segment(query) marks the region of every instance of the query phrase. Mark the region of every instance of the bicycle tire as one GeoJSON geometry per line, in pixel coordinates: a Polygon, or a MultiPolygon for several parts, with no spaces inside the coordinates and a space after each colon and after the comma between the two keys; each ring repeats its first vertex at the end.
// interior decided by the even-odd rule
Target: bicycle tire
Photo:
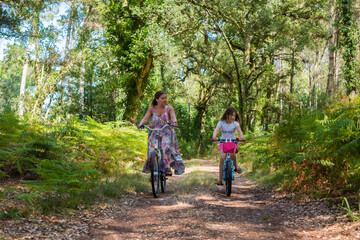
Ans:
{"type": "Polygon", "coordinates": [[[161,191],[164,193],[166,190],[166,181],[167,177],[166,179],[166,174],[162,173],[161,174],[161,191]]]}
{"type": "Polygon", "coordinates": [[[158,155],[157,157],[156,153],[152,153],[151,158],[151,182],[153,195],[156,199],[159,195],[160,189],[160,167],[158,159],[158,155]]]}
{"type": "Polygon", "coordinates": [[[231,195],[232,181],[232,167],[231,162],[227,162],[225,168],[226,168],[225,171],[226,177],[225,181],[226,187],[226,195],[229,196],[231,195]]]}

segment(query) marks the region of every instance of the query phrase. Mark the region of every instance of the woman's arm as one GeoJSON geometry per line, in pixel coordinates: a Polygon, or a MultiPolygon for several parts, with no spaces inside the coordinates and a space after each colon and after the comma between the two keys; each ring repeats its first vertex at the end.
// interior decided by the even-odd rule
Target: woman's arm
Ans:
{"type": "Polygon", "coordinates": [[[144,117],[137,126],[138,128],[144,124],[146,124],[149,120],[150,116],[151,118],[152,112],[152,107],[149,107],[144,117]]]}
{"type": "Polygon", "coordinates": [[[214,141],[218,140],[217,135],[220,129],[220,128],[221,127],[217,126],[214,131],[213,134],[212,140],[216,140],[214,141]]]}
{"type": "Polygon", "coordinates": [[[170,117],[174,127],[177,127],[178,125],[175,112],[173,107],[169,106],[169,111],[170,117]]]}

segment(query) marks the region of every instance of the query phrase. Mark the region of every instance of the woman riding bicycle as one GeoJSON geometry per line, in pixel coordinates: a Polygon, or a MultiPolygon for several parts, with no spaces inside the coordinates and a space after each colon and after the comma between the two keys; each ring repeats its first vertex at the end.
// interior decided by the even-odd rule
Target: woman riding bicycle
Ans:
{"type": "MultiPolygon", "coordinates": [[[[175,113],[173,107],[167,105],[167,95],[164,91],[159,91],[155,93],[151,108],[149,107],[144,117],[138,125],[138,128],[147,123],[151,116],[150,128],[161,128],[166,125],[167,122],[172,122],[173,126],[176,127],[178,126],[175,113]]],[[[185,164],[181,157],[178,143],[176,135],[174,129],[169,127],[163,129],[161,133],[162,139],[162,150],[163,148],[165,166],[161,166],[161,167],[166,169],[166,176],[172,176],[171,166],[174,170],[176,175],[184,173],[185,168],[185,164]]],[[[146,173],[150,173],[150,158],[153,150],[156,146],[155,132],[150,131],[148,137],[148,144],[147,159],[144,165],[142,172],[146,173]]]]}
{"type": "MultiPolygon", "coordinates": [[[[221,121],[218,122],[217,126],[214,131],[212,140],[215,141],[220,140],[216,137],[220,129],[222,133],[222,139],[235,139],[235,131],[236,129],[238,133],[240,138],[240,141],[244,140],[243,135],[243,133],[238,122],[239,121],[239,117],[234,107],[229,107],[222,116],[221,121]]],[[[223,177],[223,166],[225,159],[226,155],[223,151],[223,143],[219,144],[220,157],[219,174],[219,179],[214,183],[218,185],[223,185],[222,181],[223,177]]],[[[231,160],[233,161],[235,168],[237,172],[241,173],[242,171],[241,167],[236,163],[236,157],[235,153],[230,153],[231,160]]]]}

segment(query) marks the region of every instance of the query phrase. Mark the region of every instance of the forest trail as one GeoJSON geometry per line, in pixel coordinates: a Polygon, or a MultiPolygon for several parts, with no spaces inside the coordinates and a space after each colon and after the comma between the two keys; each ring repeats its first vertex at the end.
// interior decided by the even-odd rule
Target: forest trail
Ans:
{"type": "Polygon", "coordinates": [[[180,176],[174,176],[169,179],[166,193],[160,194],[159,198],[153,198],[149,184],[149,192],[125,199],[121,205],[116,208],[105,217],[96,218],[94,226],[90,231],[90,236],[81,239],[115,240],[120,239],[246,239],[250,240],[259,239],[360,239],[359,224],[348,226],[335,222],[334,215],[339,207],[335,205],[331,206],[325,201],[319,201],[295,202],[284,195],[257,186],[243,176],[236,176],[231,197],[225,196],[225,186],[212,186],[186,189],[186,185],[180,189],[181,182],[195,174],[212,176],[211,181],[217,176],[218,168],[211,160],[202,160],[196,159],[197,166],[186,167],[186,173],[180,176]]]}
{"type": "MultiPolygon", "coordinates": [[[[237,239],[243,240],[272,239],[360,239],[360,220],[356,223],[346,222],[346,216],[336,203],[330,204],[325,200],[297,200],[285,194],[260,187],[255,184],[242,175],[237,175],[234,182],[233,191],[230,197],[225,196],[225,186],[217,186],[213,184],[218,173],[218,166],[211,160],[195,159],[187,162],[186,173],[182,175],[170,177],[168,181],[166,193],[160,194],[159,198],[153,198],[150,183],[147,192],[128,194],[126,197],[95,205],[90,208],[80,207],[65,214],[48,215],[39,215],[16,220],[0,221],[0,240],[23,240],[27,239],[66,240],[106,240],[129,239],[237,239]]],[[[144,179],[150,176],[143,174],[144,179]]]]}

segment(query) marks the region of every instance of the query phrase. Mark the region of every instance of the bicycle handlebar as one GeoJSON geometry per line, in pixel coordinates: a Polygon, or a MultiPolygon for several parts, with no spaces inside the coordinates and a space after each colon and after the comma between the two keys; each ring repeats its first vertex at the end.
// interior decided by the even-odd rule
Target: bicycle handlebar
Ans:
{"type": "Polygon", "coordinates": [[[237,138],[235,139],[226,139],[212,140],[210,141],[222,143],[229,142],[239,143],[240,142],[244,142],[247,140],[243,139],[245,140],[240,140],[237,138]]]}
{"type": "Polygon", "coordinates": [[[138,128],[143,129],[144,127],[151,131],[162,131],[164,128],[169,127],[173,127],[172,123],[171,122],[167,122],[162,128],[150,128],[149,126],[145,125],[140,126],[140,127],[138,128]]]}

